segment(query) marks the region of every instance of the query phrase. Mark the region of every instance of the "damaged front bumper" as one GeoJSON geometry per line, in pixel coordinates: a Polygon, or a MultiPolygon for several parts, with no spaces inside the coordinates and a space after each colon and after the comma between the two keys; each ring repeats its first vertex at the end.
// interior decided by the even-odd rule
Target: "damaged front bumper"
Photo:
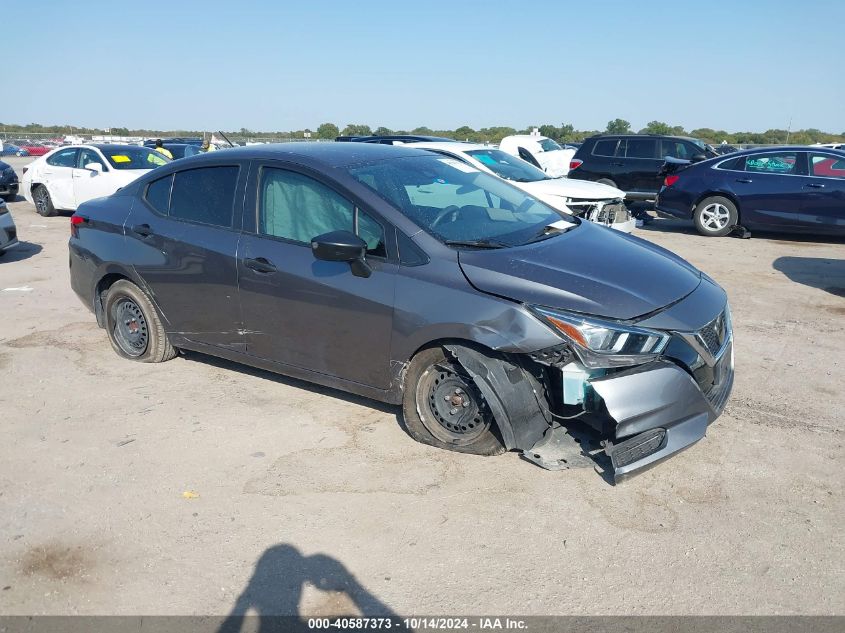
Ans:
{"type": "Polygon", "coordinates": [[[631,215],[624,202],[620,200],[608,201],[569,199],[565,204],[572,212],[594,223],[603,225],[625,233],[632,232],[637,222],[631,215]]]}
{"type": "Polygon", "coordinates": [[[689,373],[671,361],[660,360],[616,374],[591,380],[590,385],[602,399],[609,414],[616,422],[615,439],[605,442],[605,453],[610,457],[613,477],[617,482],[662,460],[688,447],[704,437],[708,426],[720,415],[730,394],[734,380],[732,343],[730,343],[718,363],[719,379],[705,394],[689,373]]]}

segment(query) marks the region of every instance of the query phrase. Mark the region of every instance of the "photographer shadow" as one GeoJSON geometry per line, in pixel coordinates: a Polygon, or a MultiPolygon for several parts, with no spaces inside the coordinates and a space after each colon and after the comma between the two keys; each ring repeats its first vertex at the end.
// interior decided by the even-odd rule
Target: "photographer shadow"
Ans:
{"type": "Polygon", "coordinates": [[[267,549],[256,564],[252,577],[218,630],[218,633],[238,633],[243,630],[266,633],[310,631],[308,618],[361,617],[397,617],[390,608],[375,597],[337,560],[324,554],[304,556],[292,545],[280,544],[267,549]],[[306,584],[328,593],[328,600],[314,614],[300,614],[300,604],[306,584]],[[357,613],[348,613],[352,608],[357,609],[357,613]],[[258,620],[256,628],[253,618],[258,620]],[[245,628],[244,621],[250,621],[245,628]]]}

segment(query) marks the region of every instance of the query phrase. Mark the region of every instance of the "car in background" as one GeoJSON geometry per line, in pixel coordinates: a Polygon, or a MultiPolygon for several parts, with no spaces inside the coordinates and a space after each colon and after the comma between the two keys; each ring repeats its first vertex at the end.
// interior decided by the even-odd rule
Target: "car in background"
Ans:
{"type": "Polygon", "coordinates": [[[174,160],[176,160],[203,153],[200,145],[183,143],[163,143],[163,147],[171,153],[174,160]]]}
{"type": "Polygon", "coordinates": [[[597,223],[625,232],[631,232],[636,225],[624,203],[625,192],[604,184],[573,180],[566,178],[553,178],[532,164],[499,149],[479,144],[449,142],[445,143],[416,143],[412,147],[428,150],[461,161],[478,170],[498,176],[557,209],[571,215],[576,215],[597,223]]]}
{"type": "MultiPolygon", "coordinates": [[[[168,138],[161,138],[163,144],[187,144],[201,146],[203,142],[203,139],[199,137],[172,137],[168,138]]],[[[143,146],[153,148],[158,139],[148,139],[143,142],[143,146]]]]}
{"type": "Polygon", "coordinates": [[[392,144],[404,144],[420,142],[457,142],[452,139],[441,137],[421,135],[373,135],[369,136],[337,136],[335,142],[355,142],[394,145],[392,144]]]}
{"type": "Polygon", "coordinates": [[[706,236],[725,236],[737,227],[775,231],[816,233],[827,235],[845,235],[845,151],[816,147],[793,147],[755,148],[693,164],[686,164],[676,161],[666,162],[664,183],[657,197],[655,207],[659,212],[686,219],[692,219],[699,233],[706,236]]]}
{"type": "Polygon", "coordinates": [[[85,201],[110,195],[152,169],[170,162],[168,158],[149,148],[131,145],[104,144],[66,146],[56,149],[32,162],[25,171],[21,183],[22,193],[26,200],[34,204],[38,213],[43,216],[53,216],[60,210],[74,210],[85,201]]]}
{"type": "Polygon", "coordinates": [[[622,189],[630,200],[653,200],[660,188],[662,179],[659,173],[667,157],[691,161],[700,161],[717,155],[700,140],[688,137],[660,135],[625,135],[603,134],[586,138],[570,163],[569,178],[601,182],[622,189]]]}
{"type": "Polygon", "coordinates": [[[725,155],[739,151],[738,147],[728,144],[721,144],[714,146],[708,144],[707,147],[709,149],[715,154],[721,155],[725,155]]]}
{"type": "Polygon", "coordinates": [[[42,156],[51,151],[51,148],[37,142],[29,141],[24,141],[20,143],[15,143],[23,149],[31,156],[42,156]]]}
{"type": "Polygon", "coordinates": [[[7,206],[3,200],[0,200],[0,257],[4,253],[18,244],[16,226],[7,206]]]}
{"type": "Polygon", "coordinates": [[[433,446],[483,456],[514,450],[543,468],[562,469],[579,460],[594,464],[561,423],[577,418],[604,447],[614,476],[619,480],[697,442],[725,408],[733,382],[733,337],[727,295],[715,282],[673,253],[645,241],[561,214],[513,185],[463,163],[412,147],[340,143],[293,143],[231,149],[173,162],[145,175],[113,195],[84,203],[70,219],[69,258],[70,285],[106,332],[114,351],[125,360],[153,363],[174,359],[178,349],[194,350],[402,406],[405,427],[414,439],[433,446]],[[466,205],[467,197],[486,202],[466,205]]]}
{"type": "Polygon", "coordinates": [[[4,141],[0,150],[0,156],[17,156],[22,157],[29,156],[29,152],[21,147],[12,143],[4,141]]]}
{"type": "Polygon", "coordinates": [[[7,163],[0,161],[0,198],[6,201],[13,201],[16,197],[18,193],[19,187],[18,177],[14,169],[7,163]]]}
{"type": "Polygon", "coordinates": [[[541,135],[511,135],[503,138],[499,145],[499,149],[533,164],[552,177],[560,177],[568,174],[572,157],[577,153],[575,149],[561,147],[556,141],[541,135]]]}

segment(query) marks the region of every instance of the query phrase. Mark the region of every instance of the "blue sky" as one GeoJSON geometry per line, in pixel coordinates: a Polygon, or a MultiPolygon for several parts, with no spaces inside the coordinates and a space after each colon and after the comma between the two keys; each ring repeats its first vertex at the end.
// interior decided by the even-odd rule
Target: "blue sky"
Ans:
{"type": "Polygon", "coordinates": [[[610,118],[627,118],[637,129],[654,119],[685,126],[760,131],[770,128],[817,128],[838,133],[845,130],[845,79],[841,32],[845,17],[845,3],[839,0],[662,2],[651,1],[429,0],[422,2],[383,1],[181,0],[139,2],[30,0],[3,3],[4,35],[6,86],[0,105],[0,122],[140,127],[167,129],[281,130],[313,128],[325,121],[407,129],[422,125],[439,128],[571,123],[578,129],[603,129],[610,118]]]}

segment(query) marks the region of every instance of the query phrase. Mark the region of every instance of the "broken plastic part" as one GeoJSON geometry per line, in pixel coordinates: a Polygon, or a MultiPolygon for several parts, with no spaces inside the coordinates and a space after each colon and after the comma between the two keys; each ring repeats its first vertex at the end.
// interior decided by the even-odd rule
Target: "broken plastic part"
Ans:
{"type": "Polygon", "coordinates": [[[533,447],[542,437],[551,424],[552,418],[542,384],[521,363],[518,356],[492,356],[478,349],[456,344],[448,344],[444,346],[469,374],[482,394],[496,421],[506,448],[527,450],[533,447]]]}

